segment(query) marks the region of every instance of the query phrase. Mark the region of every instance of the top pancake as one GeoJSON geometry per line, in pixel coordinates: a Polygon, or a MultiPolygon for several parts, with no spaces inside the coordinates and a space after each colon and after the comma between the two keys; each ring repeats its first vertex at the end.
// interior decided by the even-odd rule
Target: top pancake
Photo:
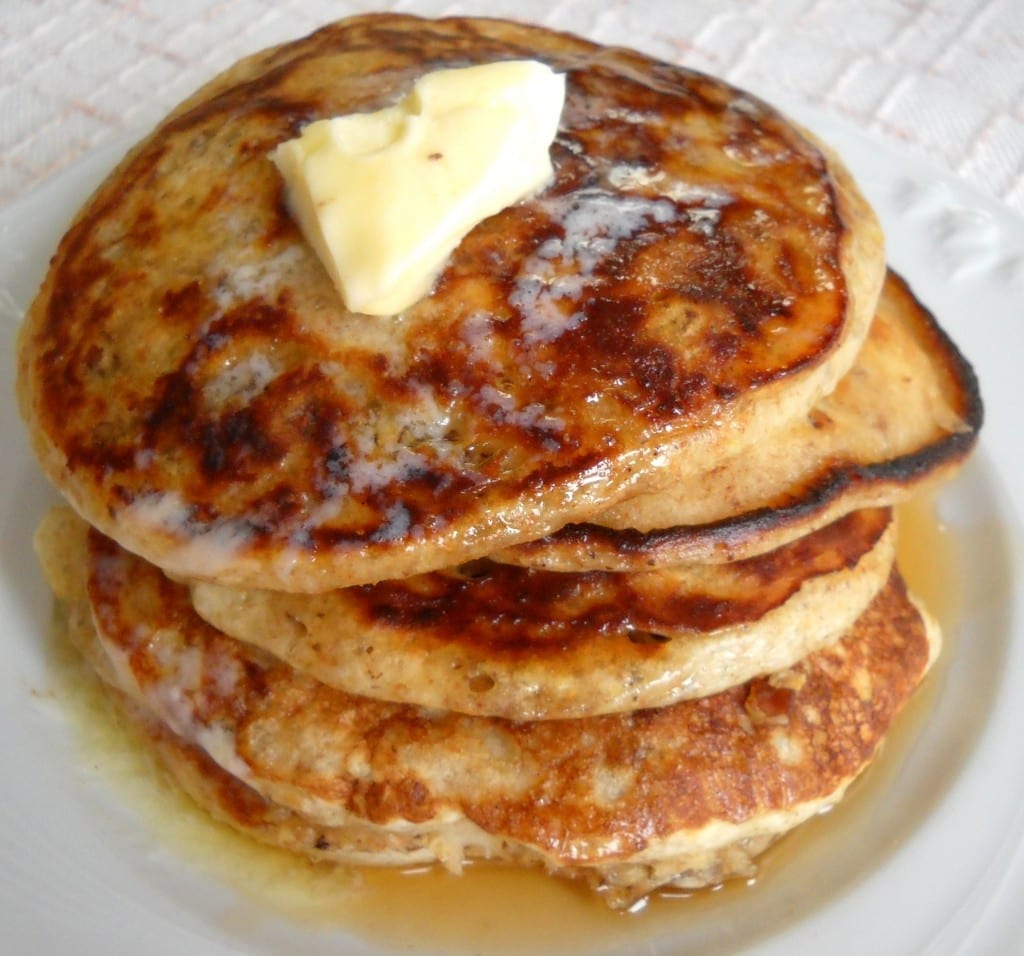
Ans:
{"type": "Polygon", "coordinates": [[[842,167],[769,107],[717,80],[625,51],[605,49],[570,36],[501,21],[372,16],[347,20],[238,64],[184,104],[119,166],[83,209],[59,248],[20,341],[19,396],[43,467],[84,518],[174,575],[291,591],[319,591],[456,564],[582,521],[640,491],[659,469],[685,456],[696,470],[750,442],[759,429],[801,413],[843,375],[866,334],[885,267],[878,224],[842,167]],[[405,94],[419,75],[438,68],[520,57],[540,58],[567,75],[567,101],[552,154],[556,179],[545,191],[479,224],[454,253],[430,296],[393,318],[349,314],[285,208],[282,182],[267,154],[316,118],[381,108],[405,94]]]}

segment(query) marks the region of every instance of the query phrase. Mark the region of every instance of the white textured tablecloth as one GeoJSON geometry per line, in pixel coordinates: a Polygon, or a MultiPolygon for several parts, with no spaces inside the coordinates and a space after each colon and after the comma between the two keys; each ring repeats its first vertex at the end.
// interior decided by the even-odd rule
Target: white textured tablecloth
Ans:
{"type": "Polygon", "coordinates": [[[567,0],[351,2],[305,0],[0,0],[0,206],[53,175],[93,148],[151,125],[174,103],[243,54],[305,33],[323,23],[356,12],[388,9],[432,15],[471,13],[515,16],[582,33],[599,41],[626,44],[724,77],[772,101],[815,105],[907,147],[1024,214],[1024,0],[567,0]]]}

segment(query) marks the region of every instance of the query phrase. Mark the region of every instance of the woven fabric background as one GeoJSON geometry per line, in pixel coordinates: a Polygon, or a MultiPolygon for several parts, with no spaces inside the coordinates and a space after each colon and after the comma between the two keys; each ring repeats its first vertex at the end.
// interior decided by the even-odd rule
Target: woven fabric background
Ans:
{"type": "Polygon", "coordinates": [[[601,41],[622,43],[723,76],[771,100],[812,103],[899,144],[1024,213],[1024,2],[1018,0],[644,0],[489,0],[455,3],[432,0],[349,0],[4,0],[0,0],[0,206],[55,174],[98,145],[142,131],[199,84],[243,54],[302,34],[325,22],[356,12],[391,9],[432,15],[468,13],[517,16],[580,32],[601,41]]]}

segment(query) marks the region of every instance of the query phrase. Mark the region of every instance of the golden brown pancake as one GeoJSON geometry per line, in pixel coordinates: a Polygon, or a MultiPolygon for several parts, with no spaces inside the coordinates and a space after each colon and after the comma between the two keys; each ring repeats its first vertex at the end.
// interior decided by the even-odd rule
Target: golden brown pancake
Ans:
{"type": "Polygon", "coordinates": [[[249,586],[311,593],[449,566],[582,522],[639,493],[664,470],[704,472],[771,426],[804,413],[848,369],[866,333],[885,270],[878,222],[839,162],[766,104],[720,81],[679,67],[540,28],[499,21],[382,15],[352,18],[240,63],[183,104],[123,161],[81,211],[60,246],[23,329],[19,350],[19,399],[43,468],[76,509],[103,532],[175,575],[249,586]],[[400,97],[425,71],[522,56],[540,58],[567,75],[567,101],[552,154],[556,179],[545,191],[482,222],[459,246],[429,296],[395,317],[350,314],[286,210],[282,182],[267,154],[316,118],[380,108],[400,97]]]}
{"type": "Polygon", "coordinates": [[[600,522],[568,526],[551,536],[502,551],[496,559],[556,570],[598,569],[624,571],[689,562],[729,561],[764,552],[817,529],[854,509],[895,504],[958,471],[975,445],[984,415],[974,370],[901,278],[890,272],[870,334],[851,371],[806,414],[751,447],[696,475],[678,475],[663,491],[634,497],[600,516],[600,522]]]}
{"type": "Polygon", "coordinates": [[[525,720],[576,717],[656,706],[707,695],[788,666],[844,633],[888,579],[895,550],[889,510],[860,511],[779,550],[741,562],[627,574],[549,572],[481,561],[454,569],[315,595],[243,590],[201,583],[193,588],[192,602],[199,615],[224,633],[262,648],[320,681],[355,694],[465,713],[525,720]]]}
{"type": "MultiPolygon", "coordinates": [[[[437,862],[441,853],[439,840],[432,847],[428,836],[415,830],[407,832],[356,820],[343,825],[328,827],[312,823],[293,811],[274,803],[226,772],[201,749],[188,744],[123,695],[109,688],[125,718],[147,737],[158,758],[185,792],[214,818],[264,843],[320,861],[377,866],[410,866],[437,862]]],[[[477,852],[475,858],[487,855],[477,852]]]]}
{"type": "MultiPolygon", "coordinates": [[[[89,593],[100,644],[119,688],[188,745],[200,747],[229,776],[311,825],[325,828],[313,846],[339,858],[358,858],[359,847],[331,844],[353,827],[381,828],[396,836],[392,846],[424,849],[452,867],[473,856],[539,862],[556,874],[586,879],[619,906],[662,885],[699,886],[750,870],[753,857],[777,837],[839,798],[869,760],[934,657],[936,635],[907,596],[897,572],[843,639],[791,668],[708,697],[656,709],[568,721],[514,722],[377,702],[336,691],[214,630],[192,612],[186,588],[92,532],[89,593]]],[[[193,791],[210,806],[221,800],[222,775],[181,752],[174,760],[192,760],[193,791]]],[[[273,827],[262,826],[263,838],[274,839],[273,827]]]]}
{"type": "MultiPolygon", "coordinates": [[[[378,866],[411,865],[436,862],[440,857],[438,843],[431,849],[423,834],[384,827],[354,819],[346,824],[330,827],[312,823],[293,811],[273,803],[223,769],[204,750],[186,742],[118,688],[118,675],[97,636],[91,610],[83,593],[63,595],[63,609],[67,619],[66,635],[99,679],[120,720],[134,729],[143,746],[149,746],[177,783],[212,817],[262,842],[317,860],[378,866]]],[[[50,548],[59,542],[45,534],[39,542],[39,554],[53,571],[61,560],[50,548]]]]}

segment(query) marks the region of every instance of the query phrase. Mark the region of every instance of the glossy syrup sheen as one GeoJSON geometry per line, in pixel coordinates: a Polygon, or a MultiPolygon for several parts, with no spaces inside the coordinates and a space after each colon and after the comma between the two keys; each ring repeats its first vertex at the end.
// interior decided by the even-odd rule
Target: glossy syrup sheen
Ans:
{"type": "MultiPolygon", "coordinates": [[[[218,923],[242,942],[251,937],[254,945],[267,921],[291,923],[297,932],[344,932],[388,950],[473,953],[601,952],[624,946],[627,951],[664,937],[684,939],[706,953],[722,953],[778,932],[846,886],[878,858],[862,853],[864,840],[934,704],[936,675],[926,682],[888,738],[880,756],[834,810],[805,824],[762,856],[756,880],[736,881],[714,890],[657,896],[631,913],[615,913],[581,887],[531,871],[485,865],[469,866],[460,878],[433,867],[407,872],[314,865],[285,852],[262,846],[213,821],[170,784],[132,732],[117,720],[102,691],[59,636],[53,643],[56,696],[67,704],[83,745],[83,758],[137,810],[158,845],[171,848],[190,867],[237,892],[237,902],[218,914],[218,923]],[[799,907],[785,889],[798,884],[799,907]]],[[[925,499],[900,508],[899,561],[912,590],[941,621],[946,645],[936,669],[941,672],[950,658],[961,601],[959,557],[955,537],[937,523],[931,500],[925,499]]]]}

